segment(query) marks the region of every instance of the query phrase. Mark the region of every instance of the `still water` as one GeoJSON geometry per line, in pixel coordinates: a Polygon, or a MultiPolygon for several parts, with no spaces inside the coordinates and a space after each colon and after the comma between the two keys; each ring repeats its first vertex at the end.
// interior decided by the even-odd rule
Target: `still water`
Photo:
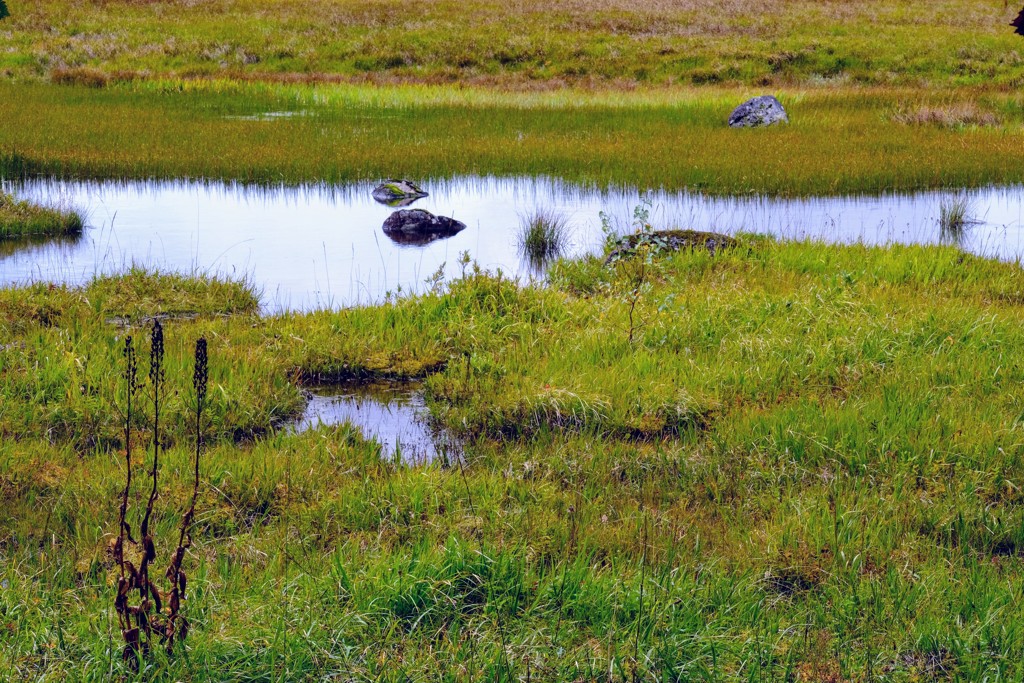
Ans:
{"type": "Polygon", "coordinates": [[[379,381],[375,382],[357,382],[313,387],[304,414],[290,427],[298,432],[324,427],[348,424],[356,428],[364,438],[373,440],[380,444],[382,457],[414,464],[431,462],[440,458],[443,462],[450,462],[459,457],[460,447],[456,441],[429,425],[429,412],[417,382],[379,381]]]}
{"type": "MultiPolygon", "coordinates": [[[[80,181],[45,179],[2,183],[5,190],[45,204],[74,206],[86,212],[88,228],[81,238],[29,243],[0,243],[0,284],[48,281],[76,284],[135,265],[164,270],[207,273],[248,278],[261,292],[266,311],[298,310],[372,303],[391,293],[424,291],[427,279],[441,268],[446,279],[459,275],[458,257],[464,252],[483,267],[525,280],[538,275],[516,245],[525,218],[538,209],[563,215],[570,229],[569,256],[600,252],[606,223],[619,232],[630,231],[633,213],[642,196],[634,189],[597,190],[545,178],[468,178],[419,182],[430,195],[411,206],[461,220],[468,227],[457,235],[422,245],[393,243],[380,228],[393,209],[371,199],[372,183],[268,187],[197,181],[80,181]]],[[[751,196],[713,197],[687,192],[648,192],[653,226],[771,234],[782,238],[871,243],[941,242],[938,218],[942,202],[965,197],[974,220],[959,245],[969,251],[1012,261],[1024,254],[1024,187],[1015,186],[955,192],[799,198],[751,196]]]]}

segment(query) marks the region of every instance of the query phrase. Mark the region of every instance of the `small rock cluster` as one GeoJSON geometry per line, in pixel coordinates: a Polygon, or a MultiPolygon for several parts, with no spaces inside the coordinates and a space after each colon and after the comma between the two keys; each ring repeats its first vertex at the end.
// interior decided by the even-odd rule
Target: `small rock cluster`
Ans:
{"type": "MultiPolygon", "coordinates": [[[[453,236],[465,228],[465,224],[449,217],[437,216],[423,209],[407,209],[403,208],[391,214],[383,224],[383,232],[395,243],[409,245],[424,245],[436,240],[453,236]]],[[[387,179],[372,191],[373,198],[380,203],[393,207],[407,207],[419,199],[430,195],[410,180],[399,180],[387,179]]]]}

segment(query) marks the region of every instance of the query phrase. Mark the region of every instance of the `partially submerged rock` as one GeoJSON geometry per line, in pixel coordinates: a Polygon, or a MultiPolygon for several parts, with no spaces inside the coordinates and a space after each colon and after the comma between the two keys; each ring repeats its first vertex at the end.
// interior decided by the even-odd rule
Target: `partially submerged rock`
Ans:
{"type": "Polygon", "coordinates": [[[400,208],[407,207],[418,201],[422,197],[415,196],[413,197],[406,197],[390,200],[381,200],[375,198],[378,202],[391,208],[400,208]]]}
{"type": "Polygon", "coordinates": [[[751,99],[738,106],[729,117],[729,127],[760,127],[789,122],[788,116],[780,101],[773,96],[767,95],[751,99]]]}
{"type": "Polygon", "coordinates": [[[739,243],[734,238],[719,233],[688,230],[667,230],[630,234],[620,238],[606,259],[606,265],[635,254],[638,246],[647,245],[657,252],[677,251],[683,249],[705,249],[713,255],[719,250],[734,247],[739,243]]]}
{"type": "Polygon", "coordinates": [[[419,199],[429,195],[410,180],[398,180],[388,179],[376,187],[372,193],[373,198],[378,202],[392,206],[406,206],[419,199]]]}
{"type": "Polygon", "coordinates": [[[423,245],[436,240],[451,237],[466,228],[465,224],[452,218],[443,216],[437,216],[423,209],[397,210],[387,218],[383,225],[383,232],[393,241],[400,244],[423,245]]]}

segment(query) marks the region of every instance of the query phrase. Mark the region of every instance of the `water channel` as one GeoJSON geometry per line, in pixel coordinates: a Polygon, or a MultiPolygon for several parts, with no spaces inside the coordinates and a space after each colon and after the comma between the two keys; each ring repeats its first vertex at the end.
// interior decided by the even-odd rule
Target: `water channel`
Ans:
{"type": "MultiPolygon", "coordinates": [[[[377,302],[390,293],[424,291],[426,280],[441,267],[446,278],[458,276],[458,256],[465,251],[480,265],[525,280],[538,274],[516,246],[524,218],[539,209],[565,217],[571,233],[567,256],[600,252],[605,222],[622,232],[628,231],[641,195],[634,189],[602,190],[582,187],[547,178],[467,178],[419,182],[431,194],[412,206],[463,221],[468,228],[451,237],[420,245],[394,243],[380,229],[393,209],[371,199],[372,183],[267,187],[203,181],[84,181],[41,179],[2,183],[4,191],[45,204],[73,206],[86,212],[88,227],[82,238],[0,244],[0,285],[38,281],[84,283],[97,274],[117,273],[132,265],[183,272],[198,272],[248,278],[260,291],[267,312],[347,306],[377,302]]],[[[942,202],[966,199],[973,219],[960,244],[965,250],[1012,261],[1024,254],[1024,186],[959,191],[935,191],[907,194],[797,198],[754,196],[717,197],[687,192],[648,193],[654,227],[677,227],[733,233],[741,231],[765,233],[788,239],[818,239],[832,242],[901,243],[936,243],[942,240],[938,219],[942,202]]]]}

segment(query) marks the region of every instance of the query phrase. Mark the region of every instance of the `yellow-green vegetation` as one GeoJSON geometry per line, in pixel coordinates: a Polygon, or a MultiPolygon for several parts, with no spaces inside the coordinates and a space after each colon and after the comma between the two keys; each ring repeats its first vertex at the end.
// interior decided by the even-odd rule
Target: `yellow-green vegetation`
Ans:
{"type": "Polygon", "coordinates": [[[133,272],[76,290],[42,285],[0,291],[0,496],[0,669],[12,680],[106,680],[122,676],[108,540],[115,534],[123,458],[118,413],[122,335],[145,337],[146,317],[165,312],[168,442],[155,533],[167,543],[191,494],[190,444],[185,423],[192,341],[204,335],[210,344],[209,414],[195,543],[185,562],[190,581],[188,656],[154,655],[146,680],[924,680],[1018,680],[1024,673],[1024,635],[1018,613],[1024,595],[1021,418],[1024,393],[1024,270],[947,248],[840,246],[745,239],[729,250],[684,252],[652,259],[635,312],[642,323],[629,343],[630,272],[593,259],[556,265],[548,288],[530,288],[473,270],[441,291],[369,308],[264,318],[244,284],[133,272]],[[461,463],[399,464],[345,426],[295,434],[274,427],[302,411],[301,379],[421,375],[434,420],[467,440],[461,463]]]}
{"type": "Polygon", "coordinates": [[[56,209],[38,205],[28,201],[20,201],[11,195],[0,191],[0,240],[66,236],[80,234],[84,226],[84,218],[79,212],[69,209],[56,209]]]}
{"type": "Polygon", "coordinates": [[[577,183],[694,189],[713,192],[869,192],[1024,181],[1022,149],[1024,41],[1007,25],[1015,8],[983,0],[822,2],[818,0],[635,2],[605,0],[565,3],[428,0],[409,4],[383,0],[225,0],[157,2],[46,0],[14,3],[0,30],[5,49],[0,56],[0,175],[40,172],[101,177],[214,177],[257,182],[346,181],[398,176],[553,174],[577,183]],[[777,93],[790,111],[792,125],[771,131],[731,131],[724,126],[730,110],[746,98],[767,91],[777,93]]]}
{"type": "MultiPolygon", "coordinates": [[[[424,296],[394,299],[375,307],[264,317],[249,283],[133,270],[76,289],[45,283],[0,290],[0,677],[17,681],[224,680],[674,681],[679,680],[1024,680],[1024,498],[1021,493],[1024,356],[1024,270],[952,248],[835,246],[742,238],[727,249],[659,253],[656,240],[637,240],[634,256],[557,263],[540,289],[474,270],[424,296]],[[165,456],[154,524],[162,568],[192,492],[189,408],[192,342],[209,341],[210,370],[195,542],[188,554],[187,651],[153,653],[136,675],[121,660],[112,541],[125,477],[122,369],[125,334],[142,341],[154,316],[166,334],[165,456]],[[464,444],[456,461],[403,464],[346,425],[296,433],[286,428],[305,405],[304,384],[420,378],[434,425],[464,444]]],[[[0,176],[207,177],[267,183],[488,175],[554,175],[577,183],[730,192],[825,193],[1024,182],[1024,43],[1006,25],[1017,8],[983,0],[572,1],[216,0],[0,0],[11,12],[0,24],[0,176]],[[734,105],[765,90],[779,94],[793,123],[765,130],[730,131],[724,123],[734,105]]],[[[969,223],[969,211],[952,203],[942,213],[952,242],[969,223]]],[[[132,415],[137,454],[150,435],[144,410],[132,415]]],[[[50,235],[21,218],[19,235],[50,235]]],[[[4,196],[0,219],[24,209],[4,196]]],[[[131,516],[145,506],[139,491],[130,496],[131,516]]]]}
{"type": "Polygon", "coordinates": [[[98,90],[37,85],[0,84],[0,173],[9,176],[39,173],[101,177],[216,177],[258,182],[343,181],[399,176],[422,178],[461,175],[553,175],[584,184],[682,188],[717,192],[765,192],[788,193],[867,192],[1024,181],[1024,109],[1020,95],[973,92],[931,94],[910,90],[821,90],[783,94],[793,123],[764,130],[731,130],[725,123],[732,108],[751,93],[726,90],[680,90],[621,95],[614,93],[593,94],[576,103],[570,93],[513,94],[484,91],[455,92],[438,87],[371,88],[364,86],[308,87],[219,83],[152,82],[129,87],[98,90]],[[953,106],[962,100],[999,115],[999,125],[908,123],[899,118],[904,112],[953,106]],[[293,112],[294,116],[262,116],[268,112],[293,112]]]}
{"type": "Polygon", "coordinates": [[[112,80],[166,76],[189,78],[228,74],[236,78],[296,81],[335,81],[473,83],[521,89],[557,87],[564,84],[633,86],[651,84],[817,85],[824,83],[906,84],[940,86],[978,84],[1018,89],[1024,80],[1024,46],[1008,25],[1018,7],[994,0],[772,0],[750,1],[686,0],[637,3],[632,0],[574,0],[567,2],[480,0],[421,0],[413,3],[388,0],[180,0],[163,1],[117,0],[74,2],[67,0],[10,0],[11,15],[0,28],[6,48],[0,56],[0,72],[19,78],[45,78],[100,86],[112,80]]]}

